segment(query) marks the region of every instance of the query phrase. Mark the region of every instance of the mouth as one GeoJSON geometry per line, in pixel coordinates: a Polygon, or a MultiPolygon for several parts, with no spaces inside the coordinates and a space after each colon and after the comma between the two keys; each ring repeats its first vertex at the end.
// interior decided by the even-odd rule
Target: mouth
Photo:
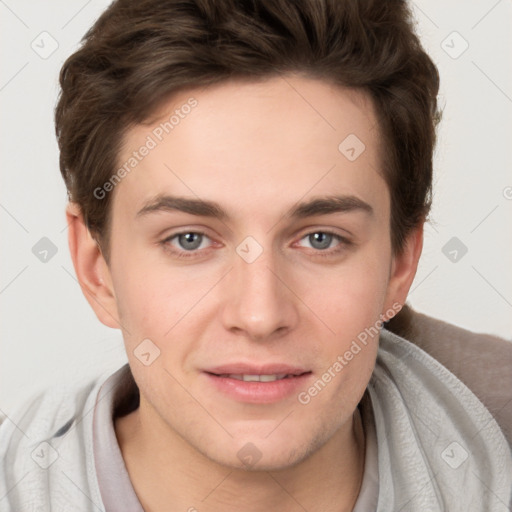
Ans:
{"type": "Polygon", "coordinates": [[[307,384],[307,380],[312,376],[312,371],[300,368],[285,367],[279,364],[279,368],[273,368],[269,366],[258,367],[243,365],[230,365],[209,370],[203,372],[212,388],[224,396],[239,402],[266,404],[277,402],[285,399],[295,394],[307,384]]]}
{"type": "Polygon", "coordinates": [[[211,374],[218,377],[235,379],[246,382],[273,382],[277,380],[282,380],[284,379],[297,377],[308,372],[305,372],[299,375],[289,374],[221,374],[219,375],[215,374],[211,374]]]}

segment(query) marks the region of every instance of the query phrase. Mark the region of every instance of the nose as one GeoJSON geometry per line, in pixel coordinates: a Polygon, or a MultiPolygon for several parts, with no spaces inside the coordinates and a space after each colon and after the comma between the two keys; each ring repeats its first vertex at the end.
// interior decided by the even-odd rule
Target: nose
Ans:
{"type": "Polygon", "coordinates": [[[234,266],[224,282],[224,298],[222,316],[224,327],[235,334],[242,334],[248,338],[257,341],[266,341],[282,335],[295,327],[299,318],[297,306],[298,299],[294,294],[282,265],[278,268],[275,255],[270,250],[265,250],[256,260],[249,263],[234,253],[234,266]]]}

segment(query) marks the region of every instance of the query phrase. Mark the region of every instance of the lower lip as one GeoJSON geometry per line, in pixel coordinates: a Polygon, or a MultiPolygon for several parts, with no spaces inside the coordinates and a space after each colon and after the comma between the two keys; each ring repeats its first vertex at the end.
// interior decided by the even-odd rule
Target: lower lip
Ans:
{"type": "Polygon", "coordinates": [[[307,380],[311,377],[312,373],[308,373],[296,376],[269,382],[247,382],[240,380],[227,377],[221,377],[205,372],[204,374],[208,378],[210,383],[217,389],[228,396],[238,401],[249,403],[258,403],[263,404],[276,402],[288,397],[293,394],[297,394],[301,388],[303,389],[307,380]]]}

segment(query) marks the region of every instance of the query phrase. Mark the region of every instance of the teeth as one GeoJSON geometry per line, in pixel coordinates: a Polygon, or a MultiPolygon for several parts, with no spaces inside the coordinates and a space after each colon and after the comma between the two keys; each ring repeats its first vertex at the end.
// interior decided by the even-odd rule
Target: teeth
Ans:
{"type": "Polygon", "coordinates": [[[283,379],[286,375],[283,376],[279,375],[261,375],[258,379],[262,382],[269,382],[281,379],[283,379]]]}
{"type": "Polygon", "coordinates": [[[259,375],[241,374],[230,374],[224,376],[238,380],[241,380],[247,382],[270,382],[283,379],[288,376],[285,374],[260,375],[259,375]]]}

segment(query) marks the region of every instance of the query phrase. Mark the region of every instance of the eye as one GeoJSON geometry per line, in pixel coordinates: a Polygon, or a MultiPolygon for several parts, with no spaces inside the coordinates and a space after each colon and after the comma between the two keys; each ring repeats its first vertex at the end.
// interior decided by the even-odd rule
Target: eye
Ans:
{"type": "Polygon", "coordinates": [[[319,230],[308,234],[301,238],[301,241],[306,240],[310,247],[320,253],[326,253],[320,255],[325,256],[332,255],[341,251],[352,243],[344,237],[335,233],[327,231],[321,231],[319,230]],[[332,244],[336,241],[338,242],[334,245],[332,244]]]}
{"type": "Polygon", "coordinates": [[[303,237],[312,245],[314,249],[318,249],[323,250],[329,248],[335,236],[331,233],[324,232],[318,231],[320,232],[311,233],[303,237]]]}
{"type": "MultiPolygon", "coordinates": [[[[174,255],[179,258],[184,258],[198,256],[208,249],[212,245],[207,242],[212,240],[203,232],[188,231],[172,234],[161,242],[165,249],[174,255]]],[[[300,241],[305,240],[310,244],[309,247],[315,251],[319,256],[333,256],[353,244],[349,240],[333,232],[327,231],[319,230],[307,234],[300,239],[300,241]],[[332,244],[337,241],[335,245],[332,244]]]]}
{"type": "Polygon", "coordinates": [[[185,253],[196,253],[200,249],[205,249],[209,245],[205,243],[209,238],[205,233],[189,231],[189,232],[176,233],[170,236],[161,242],[166,248],[177,255],[186,257],[190,255],[185,253]]]}

